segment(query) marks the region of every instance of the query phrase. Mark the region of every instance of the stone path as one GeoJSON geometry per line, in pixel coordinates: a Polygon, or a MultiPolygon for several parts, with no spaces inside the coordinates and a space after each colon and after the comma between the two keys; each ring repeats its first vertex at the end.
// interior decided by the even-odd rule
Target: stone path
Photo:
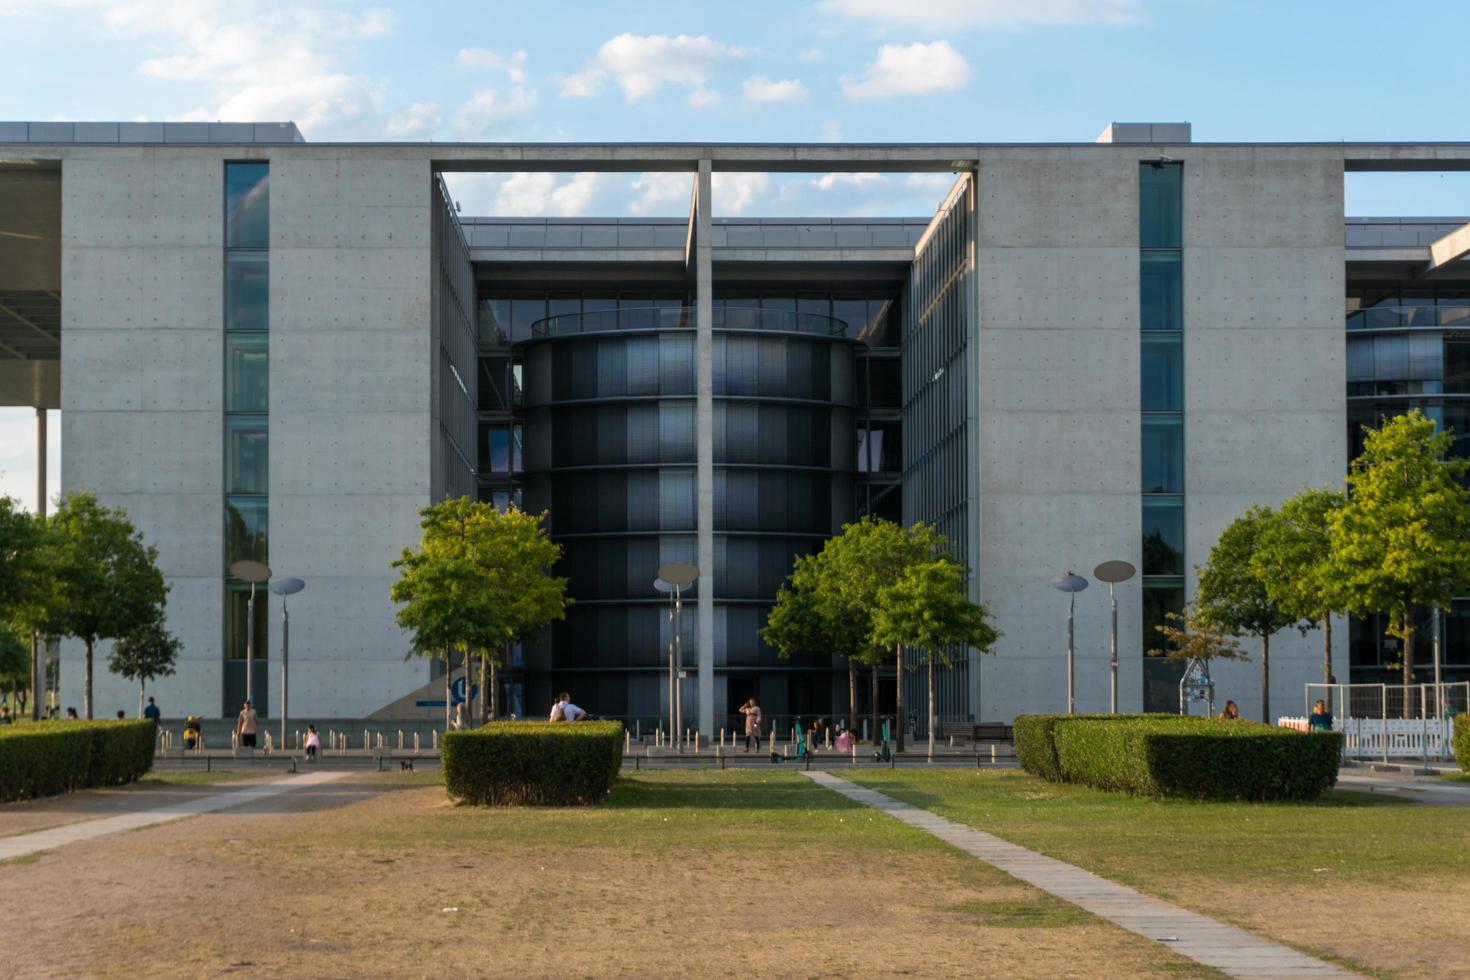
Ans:
{"type": "Polygon", "coordinates": [[[803,773],[815,782],[857,802],[882,811],[915,828],[923,830],[1021,880],[1141,936],[1158,942],[1184,956],[1234,977],[1289,977],[1354,976],[1342,969],[1246,931],[1153,898],[1069,864],[1042,855],[973,828],[852,783],[826,772],[811,771],[803,773]]]}
{"type": "Polygon", "coordinates": [[[347,776],[347,772],[318,772],[221,792],[214,794],[150,807],[109,817],[72,823],[63,826],[0,838],[0,862],[30,855],[69,844],[176,820],[191,816],[244,805],[296,790],[311,788],[347,776]]]}
{"type": "Polygon", "coordinates": [[[1383,794],[1425,805],[1459,807],[1470,807],[1470,784],[1442,781],[1435,778],[1417,778],[1375,773],[1344,772],[1339,774],[1337,787],[1341,789],[1357,790],[1383,794]]]}

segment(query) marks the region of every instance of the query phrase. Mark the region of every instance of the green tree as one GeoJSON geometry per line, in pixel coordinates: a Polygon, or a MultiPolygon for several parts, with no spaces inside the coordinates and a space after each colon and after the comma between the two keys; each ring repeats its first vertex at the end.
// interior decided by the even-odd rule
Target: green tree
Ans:
{"type": "Polygon", "coordinates": [[[93,718],[93,652],[97,640],[120,638],[162,619],[168,588],[157,566],[157,549],[146,544],[122,509],[103,506],[92,493],[84,491],[66,495],[48,520],[49,544],[44,560],[51,580],[53,599],[37,614],[39,632],[49,635],[77,637],[84,643],[84,717],[93,718]]]}
{"type": "Polygon", "coordinates": [[[401,572],[389,595],[400,606],[396,618],[400,627],[412,633],[411,655],[446,659],[446,723],[449,718],[449,651],[466,651],[466,693],[468,698],[471,655],[479,654],[483,669],[489,663],[488,713],[496,716],[495,668],[507,645],[526,638],[551,621],[564,617],[566,580],[550,573],[562,549],[548,538],[542,525],[545,515],[531,515],[513,507],[501,512],[492,504],[463,497],[432,505],[421,511],[423,533],[418,550],[404,548],[401,558],[391,564],[401,572]]]}
{"type": "Polygon", "coordinates": [[[1416,410],[1386,421],[1377,429],[1365,428],[1365,450],[1351,465],[1347,503],[1329,513],[1330,568],[1339,583],[1343,604],[1349,612],[1361,615],[1383,613],[1389,622],[1385,632],[1403,642],[1402,683],[1413,684],[1414,607],[1421,605],[1449,609],[1452,597],[1470,591],[1470,508],[1462,482],[1470,462],[1445,456],[1454,441],[1449,432],[1436,432],[1435,422],[1416,410]]]}
{"type": "Polygon", "coordinates": [[[117,640],[108,658],[108,667],[111,672],[129,680],[136,680],[139,684],[139,717],[143,713],[146,683],[157,677],[173,675],[181,644],[158,620],[143,625],[117,640]]]}
{"type": "Polygon", "coordinates": [[[1200,622],[1232,635],[1252,635],[1259,638],[1261,647],[1261,718],[1270,724],[1269,659],[1271,636],[1298,621],[1300,617],[1285,610],[1272,599],[1253,567],[1264,531],[1277,517],[1270,507],[1255,505],[1226,527],[1209,553],[1206,566],[1200,569],[1195,601],[1200,622]]]}
{"type": "Polygon", "coordinates": [[[829,555],[825,547],[817,553],[798,557],[786,582],[778,591],[776,603],[760,633],[764,641],[777,649],[778,655],[784,658],[800,652],[835,652],[847,658],[849,687],[848,728],[856,728],[856,706],[857,664],[865,659],[871,645],[862,620],[844,613],[836,598],[833,568],[835,553],[829,555]]]}
{"type": "Polygon", "coordinates": [[[928,755],[932,760],[936,733],[934,702],[935,660],[940,659],[948,666],[957,647],[971,647],[988,654],[1000,635],[990,623],[988,609],[968,599],[965,583],[966,569],[947,554],[941,553],[934,558],[909,565],[895,582],[880,590],[874,618],[874,637],[880,644],[923,649],[927,665],[927,715],[928,755]]]}
{"type": "Polygon", "coordinates": [[[1251,560],[1252,573],[1263,582],[1268,596],[1284,613],[1309,622],[1321,623],[1324,642],[1323,670],[1325,683],[1332,679],[1332,616],[1343,609],[1338,580],[1332,566],[1332,549],[1329,535],[1331,515],[1346,503],[1346,495],[1338,490],[1307,488],[1282,503],[1272,520],[1263,527],[1257,550],[1251,560]]]}
{"type": "MultiPolygon", "coordinates": [[[[38,617],[39,608],[51,594],[45,585],[43,563],[45,536],[44,522],[25,511],[17,501],[7,496],[0,496],[0,623],[11,623],[15,629],[12,638],[17,643],[30,632],[29,625],[38,617]]],[[[25,680],[11,688],[18,697],[22,686],[28,691],[38,682],[37,648],[27,643],[26,659],[29,665],[29,673],[25,680]]]]}
{"type": "Polygon", "coordinates": [[[1165,622],[1154,627],[1162,638],[1162,647],[1146,651],[1149,656],[1163,656],[1169,659],[1189,661],[1196,659],[1249,660],[1248,655],[1244,652],[1231,634],[1220,629],[1202,618],[1197,609],[1190,604],[1182,613],[1168,612],[1164,614],[1165,622]]]}
{"type": "MultiPolygon", "coordinates": [[[[903,709],[904,643],[888,643],[877,636],[874,623],[881,591],[897,582],[910,566],[931,559],[941,551],[946,540],[934,528],[921,522],[905,528],[893,522],[869,516],[843,527],[842,532],[824,545],[823,554],[829,554],[830,571],[828,600],[834,605],[834,615],[850,620],[850,628],[868,639],[860,659],[876,666],[886,661],[891,651],[896,667],[896,695],[897,749],[904,751],[904,714],[903,709]]],[[[875,689],[874,706],[874,738],[877,739],[877,698],[875,689]]]]}
{"type": "Polygon", "coordinates": [[[14,714],[18,717],[25,712],[32,683],[32,652],[29,643],[23,641],[18,633],[0,622],[0,691],[9,694],[11,702],[15,705],[14,714]]]}

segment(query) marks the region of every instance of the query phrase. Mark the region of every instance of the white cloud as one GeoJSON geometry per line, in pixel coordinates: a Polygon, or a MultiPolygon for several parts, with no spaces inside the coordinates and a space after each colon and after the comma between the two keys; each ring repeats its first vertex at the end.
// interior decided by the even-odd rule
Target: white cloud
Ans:
{"type": "Polygon", "coordinates": [[[824,50],[817,48],[811,48],[803,51],[798,55],[798,60],[802,62],[816,62],[825,60],[828,56],[824,50]]]}
{"type": "Polygon", "coordinates": [[[820,129],[822,140],[826,142],[841,142],[843,137],[843,130],[841,124],[836,121],[828,121],[821,124],[820,129]]]}
{"type": "Polygon", "coordinates": [[[598,94],[605,78],[612,77],[628,101],[635,101],[652,94],[665,85],[683,86],[698,91],[706,89],[710,77],[742,61],[747,54],[743,49],[715,41],[706,36],[634,35],[625,32],[604,43],[591,63],[584,71],[562,78],[563,97],[589,97],[598,94]]]}
{"type": "Polygon", "coordinates": [[[757,75],[746,79],[743,84],[745,100],[752,102],[790,102],[807,100],[809,94],[806,88],[799,80],[791,79],[774,81],[763,75],[757,75]]]}
{"type": "Polygon", "coordinates": [[[538,99],[537,91],[516,84],[503,99],[495,89],[487,88],[476,93],[460,107],[455,116],[455,128],[461,133],[471,136],[485,136],[513,121],[530,114],[535,109],[538,99]]]}
{"type": "Polygon", "coordinates": [[[523,83],[526,77],[525,68],[529,55],[523,50],[519,50],[508,56],[496,52],[478,48],[466,48],[458,51],[457,60],[462,67],[487,70],[504,69],[512,82],[523,83]]]}
{"type": "Polygon", "coordinates": [[[1123,24],[1140,21],[1143,17],[1143,0],[822,0],[819,9],[825,13],[897,26],[922,28],[930,31],[970,28],[1020,28],[1030,26],[1059,26],[1090,23],[1123,24]]]}
{"type": "Polygon", "coordinates": [[[644,172],[631,182],[630,187],[637,196],[628,206],[629,213],[636,215],[663,215],[687,213],[692,196],[693,177],[690,173],[668,172],[644,172]]]}
{"type": "Polygon", "coordinates": [[[844,93],[851,99],[870,99],[962,88],[969,78],[970,68],[963,56],[945,40],[928,43],[917,42],[907,45],[885,45],[879,48],[874,62],[867,66],[861,78],[842,77],[841,82],[844,93]]]}
{"type": "Polygon", "coordinates": [[[496,192],[492,213],[511,216],[543,216],[566,217],[587,215],[606,210],[606,199],[620,179],[620,174],[582,172],[567,176],[550,173],[533,173],[516,173],[505,176],[496,192]]]}
{"type": "Polygon", "coordinates": [[[442,117],[436,105],[431,102],[411,104],[406,110],[390,117],[385,126],[385,130],[388,135],[403,138],[417,136],[434,132],[442,123],[442,117]]]}
{"type": "Polygon", "coordinates": [[[394,29],[392,13],[378,8],[352,12],[311,4],[268,0],[246,10],[222,0],[192,0],[188,4],[167,0],[70,0],[69,5],[97,10],[103,23],[116,35],[150,41],[157,54],[142,61],[136,70],[149,78],[189,84],[208,93],[208,100],[175,118],[198,120],[294,120],[306,130],[352,125],[360,132],[364,120],[376,120],[380,82],[338,66],[340,52],[354,42],[385,37],[394,29]]]}
{"type": "Polygon", "coordinates": [[[885,178],[880,174],[872,172],[836,172],[823,175],[813,183],[819,190],[826,191],[841,187],[858,188],[878,183],[884,182],[885,178]]]}
{"type": "Polygon", "coordinates": [[[766,203],[771,196],[775,183],[770,173],[746,172],[716,172],[712,176],[713,213],[720,215],[739,215],[754,211],[766,203]]]}
{"type": "Polygon", "coordinates": [[[696,108],[703,108],[717,104],[723,98],[718,91],[701,87],[691,91],[686,99],[690,106],[696,108]]]}

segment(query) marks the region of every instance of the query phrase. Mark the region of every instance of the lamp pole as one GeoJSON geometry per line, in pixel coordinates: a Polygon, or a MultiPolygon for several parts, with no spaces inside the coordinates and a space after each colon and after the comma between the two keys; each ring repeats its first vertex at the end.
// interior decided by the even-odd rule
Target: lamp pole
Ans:
{"type": "Polygon", "coordinates": [[[287,749],[288,681],[289,651],[289,616],[287,597],[304,589],[305,583],[302,579],[288,577],[271,582],[269,589],[282,597],[283,623],[283,640],[281,670],[280,742],[283,752],[287,749]]]}
{"type": "Polygon", "coordinates": [[[671,709],[674,719],[673,733],[677,752],[682,752],[682,665],[682,589],[693,583],[701,573],[696,566],[683,562],[669,562],[660,567],[655,585],[661,591],[671,592],[673,597],[673,635],[672,648],[674,665],[671,694],[671,709]]]}
{"type": "Polygon", "coordinates": [[[1052,588],[1069,593],[1069,606],[1067,632],[1066,668],[1067,708],[1068,715],[1075,713],[1074,678],[1074,640],[1075,594],[1087,588],[1088,580],[1076,575],[1069,570],[1053,578],[1050,582],[1052,588]]]}
{"type": "Polygon", "coordinates": [[[254,610],[257,584],[268,581],[273,573],[265,563],[249,560],[239,560],[229,566],[230,574],[243,581],[250,583],[251,588],[247,608],[246,681],[246,700],[253,703],[253,656],[255,636],[254,610]]]}
{"type": "Polygon", "coordinates": [[[1118,640],[1118,609],[1115,588],[1117,583],[1131,579],[1136,572],[1135,567],[1126,561],[1113,560],[1100,563],[1094,570],[1094,576],[1108,584],[1111,610],[1110,651],[1110,713],[1117,714],[1118,640]]]}

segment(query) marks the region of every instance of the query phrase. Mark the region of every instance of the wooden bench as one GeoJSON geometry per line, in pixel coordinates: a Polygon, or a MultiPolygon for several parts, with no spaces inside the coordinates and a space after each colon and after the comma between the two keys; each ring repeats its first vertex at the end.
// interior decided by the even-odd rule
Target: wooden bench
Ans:
{"type": "Polygon", "coordinates": [[[1008,742],[1013,741],[1013,730],[1011,725],[998,722],[983,722],[979,723],[961,722],[946,722],[941,724],[941,736],[952,744],[957,739],[963,738],[975,743],[987,741],[1008,742]]]}

